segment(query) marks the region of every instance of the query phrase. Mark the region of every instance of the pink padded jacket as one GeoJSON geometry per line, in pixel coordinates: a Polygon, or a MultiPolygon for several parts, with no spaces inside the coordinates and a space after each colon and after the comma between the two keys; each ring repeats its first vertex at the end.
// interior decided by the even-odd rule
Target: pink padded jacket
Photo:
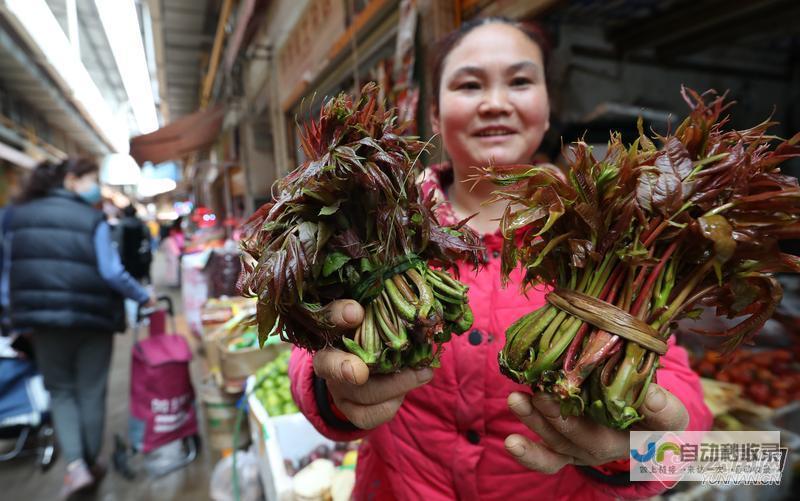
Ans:
{"type": "MultiPolygon", "coordinates": [[[[371,431],[345,431],[322,418],[315,396],[315,382],[311,353],[295,348],[292,354],[289,370],[293,395],[300,409],[319,431],[333,440],[364,439],[359,452],[354,500],[474,500],[549,499],[592,500],[650,497],[664,490],[660,483],[639,481],[628,485],[618,485],[568,466],[552,476],[524,469],[504,448],[504,440],[510,433],[519,433],[538,441],[537,436],[523,425],[507,407],[507,397],[513,391],[530,392],[530,388],[512,382],[499,372],[498,354],[504,344],[506,328],[517,318],[544,304],[544,290],[533,291],[526,297],[517,292],[521,276],[518,271],[505,289],[500,286],[500,252],[502,240],[499,234],[483,236],[490,260],[477,275],[466,265],[462,266],[460,278],[469,288],[469,302],[476,316],[471,331],[453,339],[446,347],[432,381],[410,392],[393,420],[371,431]]],[[[713,418],[704,403],[698,376],[689,368],[687,352],[671,340],[667,354],[663,356],[657,374],[658,383],[681,399],[690,414],[689,430],[708,430],[713,418]]],[[[437,215],[443,223],[453,222],[453,214],[443,195],[440,179],[452,176],[446,164],[427,169],[422,184],[423,191],[435,190],[442,203],[437,207],[437,215]]],[[[619,470],[619,465],[612,465],[610,470],[619,470]]]]}

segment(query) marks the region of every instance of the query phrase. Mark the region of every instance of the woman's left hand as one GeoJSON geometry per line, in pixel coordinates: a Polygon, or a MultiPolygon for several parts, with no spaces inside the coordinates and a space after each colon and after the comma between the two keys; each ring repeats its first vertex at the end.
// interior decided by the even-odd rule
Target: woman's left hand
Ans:
{"type": "MultiPolygon", "coordinates": [[[[615,430],[599,424],[584,416],[561,418],[559,401],[553,396],[545,393],[532,395],[516,392],[509,395],[508,402],[510,408],[525,425],[541,437],[541,442],[534,442],[521,435],[515,434],[509,435],[505,441],[506,450],[521,464],[527,468],[549,474],[555,473],[569,464],[594,466],[629,457],[630,444],[628,431],[615,430]]],[[[683,431],[688,424],[688,412],[679,399],[656,384],[651,384],[644,402],[639,412],[644,414],[644,419],[637,424],[636,429],[683,431]]]]}

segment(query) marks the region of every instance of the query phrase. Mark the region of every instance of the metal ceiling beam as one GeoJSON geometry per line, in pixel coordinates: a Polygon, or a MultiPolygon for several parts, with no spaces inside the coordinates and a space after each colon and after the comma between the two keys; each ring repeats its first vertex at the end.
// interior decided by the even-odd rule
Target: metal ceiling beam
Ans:
{"type": "Polygon", "coordinates": [[[205,108],[208,104],[211,97],[212,88],[216,77],[218,67],[222,52],[222,45],[226,37],[225,28],[233,7],[233,0],[224,0],[218,22],[208,70],[203,81],[202,89],[200,99],[200,107],[205,108]]]}
{"type": "MultiPolygon", "coordinates": [[[[114,81],[113,74],[117,71],[115,66],[111,68],[106,64],[94,37],[91,30],[91,26],[87,22],[87,16],[79,16],[80,26],[84,34],[84,46],[87,46],[94,57],[96,66],[100,69],[104,79],[106,88],[111,90],[119,103],[127,99],[120,80],[114,81]]],[[[98,18],[96,11],[93,11],[93,20],[97,24],[98,18]]],[[[98,83],[95,77],[95,73],[90,68],[86,68],[91,72],[96,84],[98,83]]],[[[93,2],[89,2],[92,9],[93,7],[93,2]]]]}
{"type": "Polygon", "coordinates": [[[152,28],[156,67],[156,73],[158,84],[159,94],[159,106],[163,123],[169,123],[171,119],[171,110],[168,96],[165,40],[164,23],[164,5],[162,0],[148,0],[148,8],[150,15],[152,28]]]}
{"type": "Polygon", "coordinates": [[[663,52],[677,52],[670,47],[680,47],[692,45],[692,40],[700,38],[707,40],[713,34],[717,43],[730,43],[731,39],[718,38],[720,29],[736,27],[730,34],[735,37],[752,32],[746,28],[761,17],[774,13],[780,13],[796,5],[796,0],[702,0],[683,4],[648,20],[638,20],[620,27],[611,28],[605,36],[620,52],[624,53],[646,48],[655,48],[663,52]]]}
{"type": "Polygon", "coordinates": [[[79,141],[86,149],[101,155],[111,152],[114,148],[94,128],[73,103],[67,100],[64,93],[53,80],[27,52],[20,47],[19,42],[10,35],[12,28],[3,17],[4,13],[0,8],[0,48],[8,53],[19,65],[28,70],[30,75],[41,87],[43,91],[47,93],[48,98],[57,104],[69,118],[72,123],[76,124],[85,135],[94,139],[89,145],[84,141],[79,141]]]}

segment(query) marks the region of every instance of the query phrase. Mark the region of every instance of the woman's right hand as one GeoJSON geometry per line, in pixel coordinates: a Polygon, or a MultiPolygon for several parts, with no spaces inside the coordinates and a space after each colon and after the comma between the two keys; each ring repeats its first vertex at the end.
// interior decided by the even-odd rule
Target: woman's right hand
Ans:
{"type": "MultiPolygon", "coordinates": [[[[411,390],[429,382],[433,377],[433,371],[429,368],[416,370],[406,369],[394,374],[386,375],[370,375],[368,366],[356,355],[334,348],[326,348],[315,353],[313,361],[314,370],[318,377],[325,379],[334,404],[354,425],[362,429],[372,429],[391,420],[399,409],[406,394],[411,390]]],[[[354,330],[363,321],[364,309],[354,300],[337,300],[327,306],[330,320],[342,331],[354,330]]]]}

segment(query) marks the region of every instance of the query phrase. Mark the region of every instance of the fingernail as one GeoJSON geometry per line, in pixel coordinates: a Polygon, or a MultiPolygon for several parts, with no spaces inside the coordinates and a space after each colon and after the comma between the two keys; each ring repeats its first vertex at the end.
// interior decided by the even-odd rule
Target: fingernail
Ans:
{"type": "Polygon", "coordinates": [[[429,368],[424,368],[416,371],[416,376],[418,383],[422,384],[430,381],[433,377],[433,370],[429,368]]]}
{"type": "Polygon", "coordinates": [[[343,320],[350,324],[356,324],[359,320],[359,309],[357,305],[352,303],[347,303],[344,307],[342,314],[343,320]]]}
{"type": "Polygon", "coordinates": [[[667,398],[664,392],[664,390],[657,386],[651,386],[646,397],[645,404],[649,411],[655,413],[659,412],[665,408],[667,404],[667,398]]]}
{"type": "Polygon", "coordinates": [[[518,457],[522,457],[525,452],[525,448],[520,440],[515,440],[510,443],[506,443],[506,448],[513,456],[518,457]]]}
{"type": "Polygon", "coordinates": [[[534,404],[537,410],[545,416],[549,418],[556,418],[561,416],[560,405],[554,398],[543,394],[534,396],[534,404]]]}
{"type": "Polygon", "coordinates": [[[530,399],[526,396],[520,394],[514,393],[509,399],[509,406],[515,414],[521,417],[525,417],[531,415],[534,411],[534,409],[530,402],[530,399]]]}
{"type": "Polygon", "coordinates": [[[349,360],[344,360],[341,365],[341,371],[344,379],[352,384],[357,384],[354,372],[353,366],[349,360]]]}

